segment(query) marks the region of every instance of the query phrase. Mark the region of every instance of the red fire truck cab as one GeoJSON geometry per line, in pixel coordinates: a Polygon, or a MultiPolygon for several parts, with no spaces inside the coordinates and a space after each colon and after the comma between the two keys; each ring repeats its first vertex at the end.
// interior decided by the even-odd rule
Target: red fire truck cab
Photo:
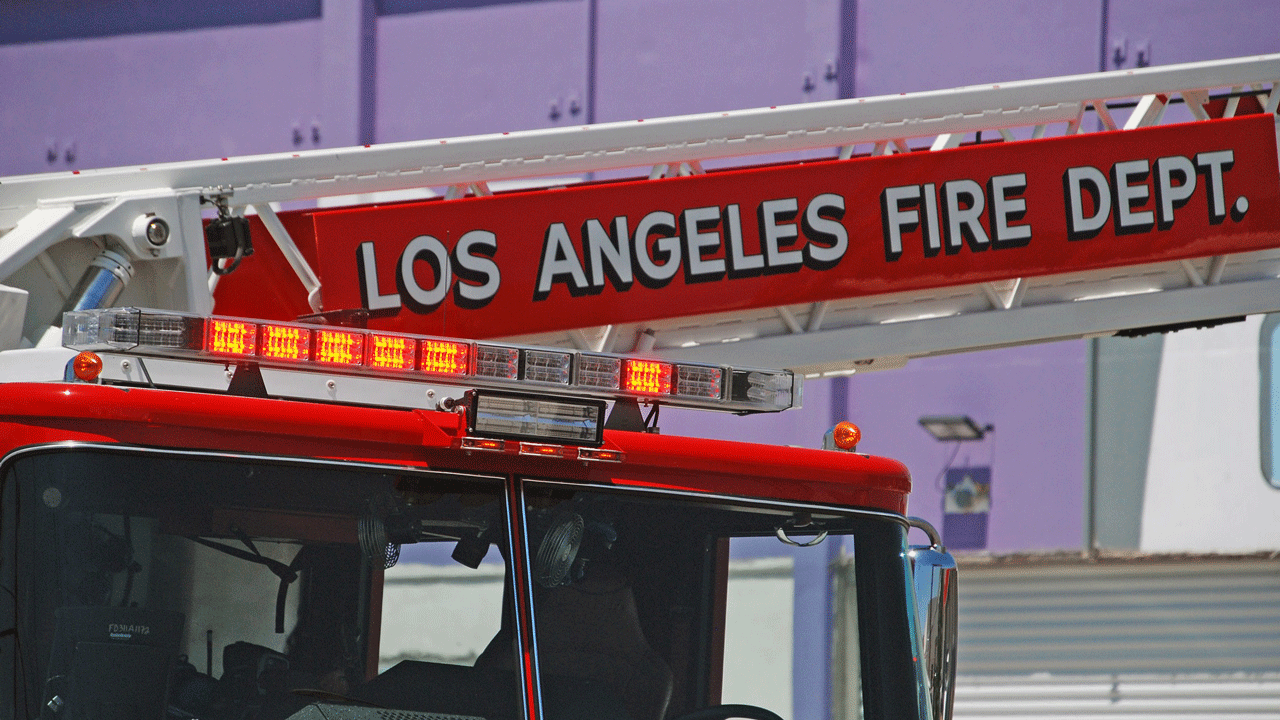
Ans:
{"type": "MultiPolygon", "coordinates": [[[[435,718],[640,720],[792,717],[792,707],[754,707],[734,688],[730,578],[731,559],[786,549],[838,558],[843,580],[856,588],[838,614],[842,717],[925,718],[931,713],[917,627],[905,512],[910,479],[903,464],[862,454],[664,436],[639,411],[665,402],[750,412],[795,405],[801,388],[791,373],[646,361],[619,356],[398,335],[343,328],[116,309],[69,313],[64,329],[65,345],[83,351],[68,367],[69,382],[0,384],[0,477],[3,481],[0,595],[14,626],[0,638],[0,674],[12,680],[2,716],[18,718],[435,718]],[[473,657],[449,656],[450,632],[421,633],[394,605],[397,563],[412,557],[437,573],[431,604],[415,605],[441,628],[481,623],[493,633],[473,657]],[[500,590],[492,604],[477,603],[469,588],[488,577],[500,590]],[[379,649],[392,640],[421,650],[398,661],[379,649]]],[[[831,643],[816,649],[812,667],[824,668],[831,643]]],[[[920,577],[947,576],[931,558],[920,577]]]]}

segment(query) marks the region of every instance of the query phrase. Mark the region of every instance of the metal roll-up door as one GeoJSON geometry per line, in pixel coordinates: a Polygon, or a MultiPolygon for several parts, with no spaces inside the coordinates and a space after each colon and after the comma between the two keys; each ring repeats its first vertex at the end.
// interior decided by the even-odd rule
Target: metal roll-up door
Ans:
{"type": "Polygon", "coordinates": [[[1154,717],[1185,718],[1280,718],[1280,560],[1253,559],[1105,560],[1097,562],[961,563],[957,718],[1154,717]]]}

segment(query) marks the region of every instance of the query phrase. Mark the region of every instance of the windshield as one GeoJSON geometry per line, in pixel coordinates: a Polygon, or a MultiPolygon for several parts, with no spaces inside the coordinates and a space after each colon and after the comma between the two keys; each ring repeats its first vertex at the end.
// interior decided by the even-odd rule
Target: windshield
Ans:
{"type": "Polygon", "coordinates": [[[529,482],[525,493],[538,666],[547,716],[635,720],[692,717],[794,718],[798,720],[916,717],[909,633],[893,631],[907,626],[903,598],[905,578],[900,561],[903,539],[900,526],[847,512],[802,509],[746,500],[585,488],[567,483],[529,482]],[[878,700],[865,702],[863,688],[870,683],[878,700]],[[733,706],[739,715],[715,714],[712,708],[733,706]],[[905,681],[906,696],[888,686],[905,681]]]}
{"type": "Polygon", "coordinates": [[[80,450],[25,454],[4,469],[0,611],[14,620],[0,639],[0,699],[0,717],[273,720],[335,717],[385,719],[385,709],[397,709],[396,720],[516,720],[531,707],[549,720],[676,720],[701,709],[732,705],[772,713],[747,717],[814,720],[917,716],[900,525],[864,515],[662,493],[616,491],[513,478],[222,457],[80,450]],[[510,524],[520,529],[513,552],[510,524]],[[522,498],[514,514],[507,498],[522,498]]]}

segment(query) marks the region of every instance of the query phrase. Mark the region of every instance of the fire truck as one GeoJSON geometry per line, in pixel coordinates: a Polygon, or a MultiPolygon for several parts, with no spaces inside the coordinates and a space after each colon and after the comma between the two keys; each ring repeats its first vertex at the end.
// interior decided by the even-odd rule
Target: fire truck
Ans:
{"type": "MultiPolygon", "coordinates": [[[[698,720],[789,717],[793,709],[745,703],[730,666],[769,657],[734,658],[731,563],[769,545],[836,558],[851,601],[832,612],[840,641],[830,718],[941,718],[951,715],[956,655],[956,565],[931,527],[906,515],[911,476],[900,462],[859,453],[857,426],[837,424],[819,450],[678,437],[658,433],[663,406],[743,414],[781,412],[801,405],[803,377],[897,367],[914,356],[1100,334],[1175,329],[1280,309],[1280,177],[1275,134],[1280,55],[905,95],[390,145],[0,178],[0,588],[4,718],[417,718],[698,720]],[[379,649],[415,633],[389,602],[409,560],[450,571],[419,614],[438,628],[425,646],[466,625],[482,639],[472,655],[427,654],[384,663],[379,649]],[[484,581],[496,591],[482,600],[465,589],[484,581]],[[929,544],[908,545],[913,526],[929,544]]],[[[785,618],[761,618],[751,630],[762,634],[785,618]]],[[[813,650],[825,668],[835,643],[813,650]]]]}

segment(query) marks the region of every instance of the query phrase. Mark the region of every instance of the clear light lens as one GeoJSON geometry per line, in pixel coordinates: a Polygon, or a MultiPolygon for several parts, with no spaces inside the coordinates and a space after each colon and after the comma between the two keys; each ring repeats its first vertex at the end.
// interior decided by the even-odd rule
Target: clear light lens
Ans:
{"type": "Polygon", "coordinates": [[[205,349],[210,352],[218,354],[240,356],[251,356],[255,354],[256,348],[257,324],[248,322],[218,318],[210,318],[206,324],[207,331],[205,349]]]}
{"type": "Polygon", "coordinates": [[[525,350],[524,355],[525,364],[524,379],[526,380],[566,385],[570,382],[571,353],[534,350],[525,350]]]}
{"type": "Polygon", "coordinates": [[[365,365],[371,369],[396,371],[405,372],[414,370],[416,365],[416,358],[417,340],[407,337],[372,334],[368,336],[366,344],[367,350],[365,365]]]}
{"type": "Polygon", "coordinates": [[[261,357],[278,360],[295,361],[304,361],[310,359],[311,339],[311,334],[310,330],[294,326],[263,324],[261,344],[259,351],[261,357]]]}
{"type": "Polygon", "coordinates": [[[722,395],[722,372],[720,368],[712,367],[685,365],[677,365],[675,394],[680,396],[719,399],[722,395]]]}
{"type": "Polygon", "coordinates": [[[667,395],[672,393],[673,364],[654,361],[629,359],[624,362],[623,389],[629,392],[654,395],[667,395]]]}
{"type": "Polygon", "coordinates": [[[772,373],[753,371],[746,374],[747,386],[745,395],[747,399],[752,401],[780,407],[789,407],[792,403],[792,387],[793,377],[787,373],[772,373]]]}
{"type": "Polygon", "coordinates": [[[572,443],[598,443],[600,438],[600,425],[604,404],[575,403],[563,401],[478,393],[475,400],[474,433],[506,437],[534,437],[549,440],[560,440],[572,443]]]}
{"type": "Polygon", "coordinates": [[[69,312],[64,314],[63,331],[63,346],[80,350],[105,350],[138,348],[142,350],[176,350],[199,351],[204,343],[202,330],[204,321],[200,318],[180,315],[143,312],[135,309],[113,309],[107,310],[69,312]]]}
{"type": "Polygon", "coordinates": [[[579,355],[576,384],[581,387],[596,388],[610,390],[619,390],[621,386],[621,372],[622,360],[616,357],[585,355],[579,355]]]}
{"type": "Polygon", "coordinates": [[[362,364],[364,359],[364,333],[342,330],[325,328],[315,330],[316,349],[315,354],[315,360],[322,363],[353,366],[358,366],[362,364]]]}
{"type": "Polygon", "coordinates": [[[458,375],[467,373],[469,369],[470,344],[466,343],[444,340],[424,339],[420,343],[421,371],[431,373],[458,375]]]}
{"type": "Polygon", "coordinates": [[[138,344],[142,346],[152,348],[200,350],[201,330],[201,319],[181,316],[140,313],[137,317],[138,344]]]}
{"type": "Polygon", "coordinates": [[[482,345],[477,345],[475,376],[509,379],[517,379],[519,375],[519,350],[512,348],[482,345]]]}

